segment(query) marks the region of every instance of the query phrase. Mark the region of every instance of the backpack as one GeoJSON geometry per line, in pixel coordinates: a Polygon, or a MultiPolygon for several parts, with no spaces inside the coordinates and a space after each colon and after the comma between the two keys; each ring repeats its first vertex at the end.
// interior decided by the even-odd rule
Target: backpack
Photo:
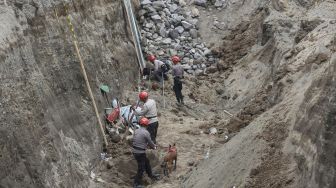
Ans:
{"type": "Polygon", "coordinates": [[[144,68],[143,71],[143,75],[145,76],[150,75],[150,70],[151,72],[150,68],[144,68]]]}
{"type": "Polygon", "coordinates": [[[168,61],[164,61],[164,64],[161,65],[161,68],[162,72],[166,73],[167,72],[171,69],[170,64],[168,61]]]}

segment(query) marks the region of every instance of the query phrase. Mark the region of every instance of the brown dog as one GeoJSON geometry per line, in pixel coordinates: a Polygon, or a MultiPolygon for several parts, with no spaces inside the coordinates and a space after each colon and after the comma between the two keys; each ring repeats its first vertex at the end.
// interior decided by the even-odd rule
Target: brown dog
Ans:
{"type": "Polygon", "coordinates": [[[175,144],[173,146],[169,145],[168,152],[164,157],[164,161],[162,162],[161,166],[163,169],[163,171],[164,175],[169,177],[169,173],[173,172],[171,171],[173,170],[176,170],[177,158],[177,150],[175,144]],[[173,163],[174,165],[174,169],[173,168],[173,163]]]}

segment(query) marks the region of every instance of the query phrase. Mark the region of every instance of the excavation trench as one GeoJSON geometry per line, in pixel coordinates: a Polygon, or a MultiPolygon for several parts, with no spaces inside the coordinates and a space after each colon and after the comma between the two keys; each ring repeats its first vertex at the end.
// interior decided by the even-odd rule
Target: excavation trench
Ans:
{"type": "Polygon", "coordinates": [[[110,160],[101,160],[102,138],[73,44],[74,32],[99,112],[103,115],[104,108],[109,107],[99,88],[103,84],[110,86],[109,99],[117,97],[125,104],[133,103],[137,98],[138,89],[149,89],[150,97],[156,100],[159,112],[158,150],[149,150],[148,153],[154,172],[162,173],[160,165],[169,144],[176,144],[178,152],[177,170],[157,182],[153,182],[145,175],[143,183],[149,187],[166,188],[177,187],[192,188],[217,187],[334,187],[336,167],[334,160],[335,86],[335,53],[336,7],[333,1],[302,0],[288,1],[249,1],[241,0],[196,2],[186,0],[157,2],[147,1],[133,1],[138,18],[144,53],[155,53],[164,60],[176,53],[182,57],[185,74],[183,89],[186,106],[176,106],[172,78],[165,82],[165,95],[151,87],[152,82],[139,83],[139,59],[134,46],[134,37],[130,31],[122,1],[86,0],[69,2],[61,0],[39,1],[17,1],[0,2],[0,187],[131,187],[137,167],[128,141],[114,142],[108,136],[110,160]],[[68,16],[74,28],[72,33],[67,20],[68,16]],[[159,21],[158,15],[164,23],[159,21]]]}

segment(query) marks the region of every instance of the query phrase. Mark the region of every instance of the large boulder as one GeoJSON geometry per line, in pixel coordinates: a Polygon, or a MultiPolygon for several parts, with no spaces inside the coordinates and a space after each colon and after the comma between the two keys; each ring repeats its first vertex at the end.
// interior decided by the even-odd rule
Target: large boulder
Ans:
{"type": "Polygon", "coordinates": [[[213,5],[216,7],[222,7],[224,4],[224,0],[216,0],[215,4],[213,5]]]}
{"type": "Polygon", "coordinates": [[[142,6],[147,5],[149,5],[153,3],[149,0],[142,0],[142,2],[140,3],[142,6]]]}
{"type": "Polygon", "coordinates": [[[180,34],[184,32],[184,28],[181,26],[179,26],[175,28],[176,31],[177,29],[178,33],[180,33],[180,34]]]}
{"type": "Polygon", "coordinates": [[[175,12],[179,9],[178,5],[174,4],[170,5],[169,4],[169,9],[170,13],[174,13],[175,12]]]}
{"type": "Polygon", "coordinates": [[[161,21],[161,17],[158,15],[155,15],[151,16],[151,17],[154,22],[160,22],[161,21]]]}
{"type": "Polygon", "coordinates": [[[165,28],[166,27],[161,27],[159,31],[160,36],[165,37],[167,37],[167,32],[165,28]]]}
{"type": "Polygon", "coordinates": [[[192,7],[191,10],[191,16],[194,18],[199,16],[200,15],[199,11],[196,7],[192,7]]]}
{"type": "Polygon", "coordinates": [[[161,43],[166,44],[171,44],[171,39],[169,38],[167,38],[161,41],[163,42],[161,43]]]}
{"type": "Polygon", "coordinates": [[[179,37],[180,36],[179,33],[178,29],[174,29],[170,30],[168,35],[169,35],[170,38],[175,39],[179,37]]]}
{"type": "Polygon", "coordinates": [[[187,5],[187,3],[183,0],[179,0],[178,2],[181,7],[182,5],[182,7],[187,5]]]}
{"type": "Polygon", "coordinates": [[[181,21],[183,27],[187,30],[191,29],[193,26],[192,24],[186,21],[181,21]]]}
{"type": "Polygon", "coordinates": [[[206,7],[207,3],[207,0],[194,0],[194,4],[198,6],[206,7]]]}
{"type": "Polygon", "coordinates": [[[166,6],[164,2],[162,1],[154,1],[152,4],[153,7],[158,11],[162,11],[166,6]]]}
{"type": "Polygon", "coordinates": [[[177,26],[181,25],[181,21],[185,19],[184,17],[177,14],[172,14],[169,20],[172,25],[177,26]]]}

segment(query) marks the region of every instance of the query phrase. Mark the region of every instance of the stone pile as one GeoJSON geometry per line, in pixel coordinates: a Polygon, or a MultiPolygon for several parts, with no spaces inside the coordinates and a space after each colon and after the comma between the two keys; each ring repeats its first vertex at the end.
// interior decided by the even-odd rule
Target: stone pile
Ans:
{"type": "Polygon", "coordinates": [[[207,7],[208,5],[212,5],[217,8],[225,7],[227,5],[228,1],[229,0],[194,0],[193,3],[193,4],[198,6],[207,7]]]}
{"type": "Polygon", "coordinates": [[[142,43],[144,54],[154,54],[162,60],[169,60],[172,55],[177,55],[182,59],[182,63],[186,71],[191,74],[200,74],[209,66],[218,60],[212,55],[211,51],[201,40],[198,33],[198,24],[199,10],[193,6],[190,10],[187,10],[185,0],[167,0],[163,1],[159,0],[141,0],[141,8],[139,12],[141,29],[142,43]]]}

